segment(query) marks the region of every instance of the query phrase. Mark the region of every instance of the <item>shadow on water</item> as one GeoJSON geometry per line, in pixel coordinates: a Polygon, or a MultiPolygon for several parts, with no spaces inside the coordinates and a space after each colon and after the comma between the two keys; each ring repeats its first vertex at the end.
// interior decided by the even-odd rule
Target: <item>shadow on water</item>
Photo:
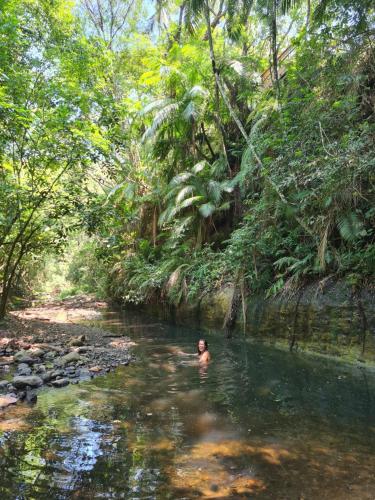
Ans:
{"type": "Polygon", "coordinates": [[[373,397],[375,385],[375,376],[370,372],[336,365],[331,362],[300,357],[241,339],[224,340],[219,334],[208,337],[213,360],[207,369],[201,368],[190,358],[175,355],[176,350],[194,352],[199,332],[156,323],[132,314],[108,313],[98,324],[118,335],[129,335],[138,345],[134,348],[138,362],[91,381],[61,389],[41,391],[36,407],[16,406],[0,418],[0,498],[143,498],[175,498],[348,499],[375,499],[374,456],[375,413],[373,397]]]}

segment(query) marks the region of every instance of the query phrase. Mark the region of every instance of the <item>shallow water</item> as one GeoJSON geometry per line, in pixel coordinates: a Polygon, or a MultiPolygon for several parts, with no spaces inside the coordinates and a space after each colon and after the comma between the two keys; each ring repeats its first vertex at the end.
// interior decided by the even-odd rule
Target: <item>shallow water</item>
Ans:
{"type": "Polygon", "coordinates": [[[191,358],[174,355],[177,348],[192,353],[200,332],[157,323],[152,319],[130,313],[109,313],[95,324],[132,338],[138,345],[133,349],[139,361],[127,367],[122,367],[104,377],[58,390],[43,389],[34,408],[18,405],[0,417],[0,498],[24,499],[107,498],[146,499],[237,498],[286,499],[375,499],[375,408],[374,401],[375,375],[363,369],[343,367],[326,360],[318,360],[291,354],[239,338],[226,340],[219,333],[207,335],[213,360],[207,369],[201,368],[191,358]]]}

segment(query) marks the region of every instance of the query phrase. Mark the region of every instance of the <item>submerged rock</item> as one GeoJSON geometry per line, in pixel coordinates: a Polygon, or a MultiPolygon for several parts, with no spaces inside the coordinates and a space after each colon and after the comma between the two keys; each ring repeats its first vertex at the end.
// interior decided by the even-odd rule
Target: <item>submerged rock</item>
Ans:
{"type": "Polygon", "coordinates": [[[43,385],[43,381],[40,377],[35,375],[30,375],[32,376],[16,376],[14,377],[12,383],[15,388],[20,389],[27,387],[27,386],[34,387],[39,387],[43,385]]]}

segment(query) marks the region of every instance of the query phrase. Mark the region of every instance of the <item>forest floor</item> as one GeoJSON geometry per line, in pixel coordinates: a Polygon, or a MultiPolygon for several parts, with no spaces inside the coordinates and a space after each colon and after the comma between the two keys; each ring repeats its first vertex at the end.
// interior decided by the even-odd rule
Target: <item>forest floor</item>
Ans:
{"type": "Polygon", "coordinates": [[[128,365],[132,358],[129,349],[133,344],[130,339],[91,325],[79,324],[83,322],[98,319],[107,306],[106,302],[98,301],[87,295],[59,301],[50,301],[39,306],[11,312],[0,325],[0,410],[22,399],[32,403],[37,400],[37,390],[44,385],[58,388],[106,373],[120,365],[128,365]]]}

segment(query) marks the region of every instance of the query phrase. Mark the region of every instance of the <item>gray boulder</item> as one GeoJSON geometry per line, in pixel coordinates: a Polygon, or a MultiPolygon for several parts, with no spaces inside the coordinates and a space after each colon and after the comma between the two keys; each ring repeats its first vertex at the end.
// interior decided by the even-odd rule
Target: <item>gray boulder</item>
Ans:
{"type": "Polygon", "coordinates": [[[53,387],[60,388],[68,385],[71,382],[68,379],[64,378],[50,382],[53,387]]]}
{"type": "Polygon", "coordinates": [[[43,380],[39,377],[35,375],[30,375],[32,376],[16,376],[14,377],[12,382],[13,386],[17,388],[18,389],[22,389],[28,386],[33,387],[39,387],[43,385],[43,380]]]}
{"type": "Polygon", "coordinates": [[[46,372],[41,374],[41,378],[45,384],[49,382],[54,378],[53,371],[48,371],[46,372]]]}
{"type": "Polygon", "coordinates": [[[35,391],[33,390],[27,390],[25,399],[27,403],[31,404],[35,404],[37,401],[37,395],[35,391]]]}
{"type": "Polygon", "coordinates": [[[21,350],[16,353],[14,357],[15,361],[19,363],[33,364],[35,361],[35,360],[27,351],[23,350],[21,350]]]}
{"type": "Polygon", "coordinates": [[[70,363],[75,363],[83,360],[79,353],[73,351],[63,356],[55,361],[56,366],[64,366],[70,363]]]}
{"type": "Polygon", "coordinates": [[[29,365],[25,363],[20,363],[17,367],[17,375],[20,376],[28,376],[32,374],[32,371],[29,365]]]}

